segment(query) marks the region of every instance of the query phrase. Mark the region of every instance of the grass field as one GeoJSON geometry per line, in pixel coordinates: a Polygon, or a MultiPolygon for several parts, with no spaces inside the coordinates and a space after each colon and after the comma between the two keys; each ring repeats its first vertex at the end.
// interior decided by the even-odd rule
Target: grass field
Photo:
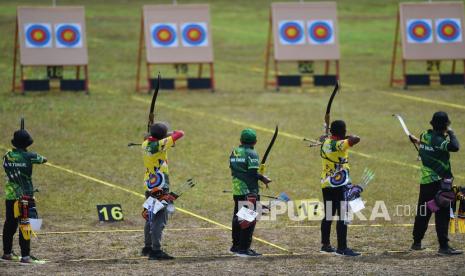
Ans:
{"type": "MultiPolygon", "coordinates": [[[[425,245],[430,249],[420,253],[407,252],[411,241],[411,226],[401,226],[413,222],[413,216],[396,216],[396,204],[415,206],[418,195],[419,166],[414,149],[391,114],[402,113],[412,133],[418,134],[428,127],[432,114],[438,110],[447,111],[459,140],[465,137],[465,92],[463,87],[425,87],[406,90],[388,87],[389,72],[397,6],[398,1],[353,0],[337,0],[340,32],[342,92],[334,99],[331,116],[346,120],[349,132],[358,134],[362,139],[351,154],[351,173],[358,180],[366,166],[376,172],[376,177],[363,195],[369,206],[382,199],[391,213],[391,221],[354,221],[355,226],[349,229],[349,245],[365,254],[361,257],[351,260],[318,254],[320,235],[317,221],[294,222],[281,215],[277,222],[259,222],[256,236],[286,249],[286,251],[254,240],[254,248],[269,255],[253,260],[238,259],[229,255],[230,232],[218,224],[229,226],[232,209],[231,195],[221,193],[231,185],[228,158],[231,148],[238,143],[240,131],[247,125],[258,129],[258,153],[263,154],[275,125],[279,124],[281,132],[270,155],[268,172],[273,181],[269,195],[285,191],[293,199],[321,198],[319,180],[321,161],[317,150],[306,148],[301,138],[321,136],[324,112],[331,88],[286,89],[279,92],[263,90],[264,51],[266,42],[270,1],[208,1],[211,11],[215,60],[216,92],[160,91],[156,109],[156,119],[169,122],[172,128],[185,130],[186,135],[170,153],[172,187],[192,176],[198,185],[176,203],[181,209],[171,219],[165,237],[166,250],[180,258],[163,264],[138,258],[139,251],[143,244],[143,220],[140,216],[142,198],[117,188],[104,185],[102,181],[142,194],[143,165],[140,150],[126,147],[128,142],[143,140],[150,101],[150,95],[134,93],[137,52],[141,6],[145,4],[168,3],[172,1],[58,1],[60,5],[85,5],[90,67],[90,95],[54,92],[22,95],[11,93],[12,57],[16,9],[17,5],[39,5],[38,1],[12,1],[0,0],[0,77],[0,147],[5,151],[22,115],[26,117],[26,127],[36,140],[31,149],[45,155],[53,166],[36,166],[34,173],[39,212],[44,220],[43,234],[32,241],[32,253],[51,262],[33,269],[37,274],[145,274],[149,273],[184,274],[244,273],[249,274],[357,273],[366,274],[465,274],[464,257],[440,258],[436,256],[437,245],[433,226],[428,230],[425,245]],[[99,224],[95,205],[104,203],[121,203],[126,220],[113,224],[99,224]],[[84,232],[68,234],[58,232],[79,231],[84,232]],[[214,224],[197,216],[219,223],[214,224]]],[[[465,185],[464,150],[452,155],[452,165],[458,185],[465,185]]],[[[31,267],[9,266],[0,263],[0,274],[14,274],[31,271],[31,267]]],[[[451,235],[451,244],[463,249],[465,240],[463,234],[451,235]]],[[[163,76],[173,75],[173,68],[159,67],[163,76]]],[[[411,66],[419,72],[427,67],[423,62],[411,66]]],[[[449,68],[451,63],[443,63],[442,68],[449,68]]],[[[295,74],[297,67],[287,66],[295,74]]],[[[2,203],[0,217],[5,216],[2,203]]],[[[194,75],[197,68],[189,68],[194,75]]]]}

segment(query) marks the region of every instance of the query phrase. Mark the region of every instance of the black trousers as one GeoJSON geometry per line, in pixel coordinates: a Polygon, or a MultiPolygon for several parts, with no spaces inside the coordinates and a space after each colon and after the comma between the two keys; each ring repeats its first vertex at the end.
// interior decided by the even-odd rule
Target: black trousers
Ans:
{"type": "MultiPolygon", "coordinates": [[[[246,201],[246,196],[233,196],[234,202],[234,211],[232,221],[232,242],[233,246],[239,250],[246,250],[250,248],[252,242],[252,238],[256,223],[252,223],[247,229],[241,229],[239,219],[236,215],[239,210],[239,201],[246,201]]],[[[260,200],[258,195],[257,200],[258,201],[260,200]]],[[[256,203],[253,207],[256,208],[256,203]]]]}
{"type": "Polygon", "coordinates": [[[348,228],[343,219],[344,215],[341,210],[341,202],[344,203],[344,187],[338,187],[336,188],[323,188],[322,190],[324,203],[325,215],[321,222],[321,243],[324,245],[330,245],[330,237],[332,220],[336,214],[336,212],[339,217],[336,224],[337,240],[337,248],[343,250],[347,248],[347,230],[348,228]]]}
{"type": "MultiPolygon", "coordinates": [[[[432,213],[426,206],[426,202],[432,200],[440,189],[440,181],[438,181],[428,184],[421,184],[417,208],[417,213],[415,219],[413,231],[413,238],[415,243],[420,243],[423,238],[428,226],[429,221],[431,217],[432,213]]],[[[440,208],[435,214],[435,224],[438,241],[441,248],[445,248],[448,247],[448,232],[450,217],[450,207],[446,207],[444,208],[440,208]]]]}
{"type": "MultiPolygon", "coordinates": [[[[4,226],[3,231],[3,248],[4,254],[10,254],[12,251],[13,237],[16,232],[18,227],[19,219],[14,217],[14,206],[15,200],[5,200],[6,209],[6,213],[4,226]]],[[[30,240],[25,240],[22,234],[19,230],[19,243],[21,250],[21,256],[29,256],[30,252],[30,240]]]]}

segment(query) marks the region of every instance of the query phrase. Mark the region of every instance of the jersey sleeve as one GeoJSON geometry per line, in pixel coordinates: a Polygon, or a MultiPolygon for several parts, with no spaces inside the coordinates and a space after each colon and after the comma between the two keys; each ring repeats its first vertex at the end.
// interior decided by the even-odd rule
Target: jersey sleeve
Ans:
{"type": "Polygon", "coordinates": [[[42,156],[34,152],[31,152],[27,155],[29,155],[29,158],[32,164],[43,164],[46,159],[42,156]]]}
{"type": "Polygon", "coordinates": [[[337,151],[344,151],[348,150],[350,146],[349,141],[348,139],[344,139],[344,140],[337,141],[336,143],[336,147],[337,151]]]}
{"type": "Polygon", "coordinates": [[[434,139],[433,146],[436,150],[443,151],[448,151],[449,140],[446,139],[441,137],[436,137],[436,139],[434,139]]]}
{"type": "Polygon", "coordinates": [[[250,169],[258,169],[259,167],[259,159],[258,154],[254,151],[250,151],[247,157],[247,168],[250,169]]]}
{"type": "Polygon", "coordinates": [[[168,137],[163,139],[155,142],[149,143],[147,146],[148,151],[153,154],[158,152],[165,151],[174,145],[174,141],[172,137],[170,136],[168,137]]]}

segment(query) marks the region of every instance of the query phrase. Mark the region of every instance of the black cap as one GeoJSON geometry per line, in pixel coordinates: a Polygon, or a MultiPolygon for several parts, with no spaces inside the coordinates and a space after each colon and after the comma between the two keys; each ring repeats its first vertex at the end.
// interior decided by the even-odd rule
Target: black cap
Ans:
{"type": "Polygon", "coordinates": [[[330,131],[332,135],[342,138],[346,136],[346,125],[344,121],[342,120],[336,120],[332,122],[330,126],[330,131]]]}
{"type": "Polygon", "coordinates": [[[166,137],[168,131],[168,127],[165,123],[159,122],[155,123],[150,127],[150,135],[155,138],[160,140],[166,137]]]}
{"type": "Polygon", "coordinates": [[[17,148],[25,149],[31,145],[33,144],[33,140],[29,133],[26,130],[22,129],[14,132],[14,135],[12,140],[11,141],[12,145],[17,148]]]}
{"type": "Polygon", "coordinates": [[[434,130],[443,131],[447,129],[447,128],[450,124],[451,123],[446,112],[440,111],[434,113],[431,121],[430,122],[430,123],[433,127],[434,130]]]}

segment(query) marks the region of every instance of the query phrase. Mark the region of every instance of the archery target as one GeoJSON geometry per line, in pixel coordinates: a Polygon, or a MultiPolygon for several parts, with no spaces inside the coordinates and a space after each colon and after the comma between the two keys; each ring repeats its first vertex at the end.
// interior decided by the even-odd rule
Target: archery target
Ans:
{"type": "Polygon", "coordinates": [[[447,43],[462,42],[462,32],[460,19],[456,19],[449,18],[447,19],[438,19],[435,21],[436,29],[435,27],[436,33],[436,38],[439,44],[440,43],[447,43]]]}
{"type": "Polygon", "coordinates": [[[181,26],[182,41],[182,45],[186,47],[204,47],[208,46],[208,39],[207,24],[204,22],[199,22],[197,23],[186,23],[181,26]]]}
{"type": "Polygon", "coordinates": [[[82,48],[81,32],[81,28],[80,24],[70,23],[63,24],[55,24],[55,30],[56,48],[82,48]]]}
{"type": "Polygon", "coordinates": [[[307,26],[309,43],[312,44],[324,45],[325,44],[333,44],[335,40],[334,37],[334,31],[333,24],[332,20],[312,20],[314,21],[309,21],[307,26]]]}
{"type": "Polygon", "coordinates": [[[177,24],[173,23],[161,23],[159,24],[155,24],[151,25],[150,31],[151,37],[151,45],[156,48],[174,47],[178,47],[177,24]]]}
{"type": "Polygon", "coordinates": [[[301,45],[305,43],[305,40],[304,25],[303,21],[280,21],[279,24],[279,40],[282,45],[301,45]]]}
{"type": "Polygon", "coordinates": [[[410,43],[417,43],[421,44],[428,43],[432,43],[433,41],[432,28],[432,20],[430,19],[408,19],[407,22],[406,26],[407,32],[407,42],[410,43]]]}
{"type": "Polygon", "coordinates": [[[51,48],[52,44],[51,25],[42,23],[33,23],[29,24],[26,24],[24,28],[25,38],[25,44],[27,48],[51,48]]]}

